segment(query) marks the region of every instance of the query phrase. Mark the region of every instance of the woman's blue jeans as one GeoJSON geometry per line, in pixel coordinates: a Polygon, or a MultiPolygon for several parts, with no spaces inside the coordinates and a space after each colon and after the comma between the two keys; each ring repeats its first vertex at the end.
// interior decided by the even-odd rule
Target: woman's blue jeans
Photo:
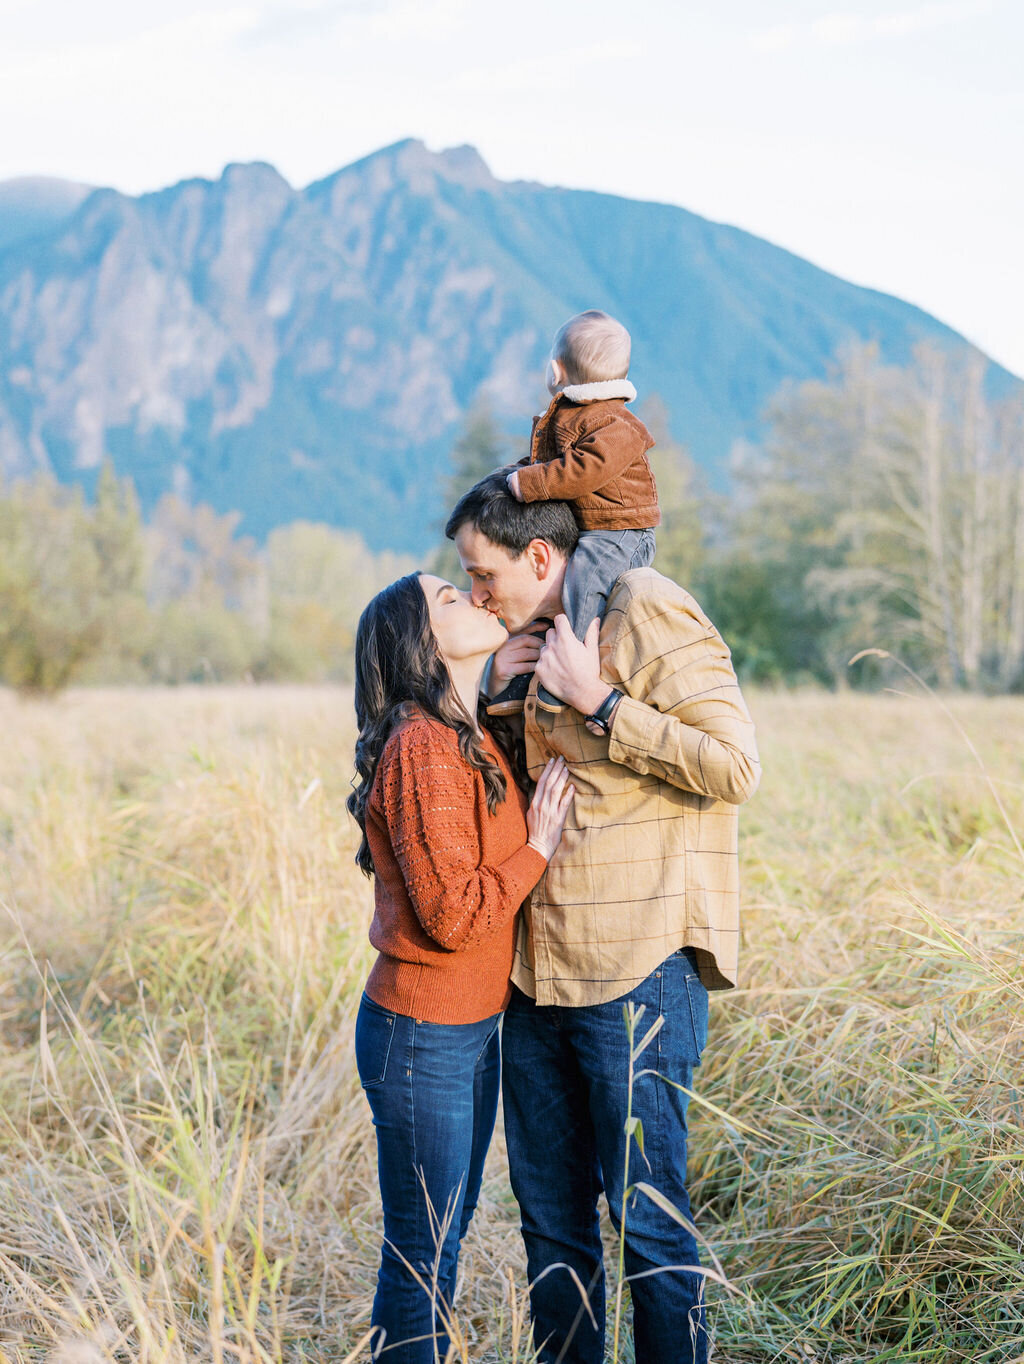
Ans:
{"type": "Polygon", "coordinates": [[[355,1044],[358,1071],[372,1111],[377,1140],[378,1169],[383,1208],[384,1240],[371,1320],[376,1332],[373,1357],[385,1364],[430,1364],[448,1350],[447,1323],[455,1289],[459,1246],[475,1210],[486,1155],[494,1125],[500,1081],[499,1014],[478,1023],[446,1025],[423,1022],[380,1007],[364,994],[357,1014],[355,1044]]]}
{"type": "MultiPolygon", "coordinates": [[[[598,1200],[604,1191],[615,1228],[622,1228],[629,1061],[623,1006],[631,1001],[646,1008],[635,1041],[662,1015],[663,1027],[637,1061],[631,1114],[643,1124],[643,1154],[631,1143],[629,1181],[650,1183],[689,1222],[691,1214],[686,1185],[688,1096],[666,1080],[689,1089],[707,1037],[708,998],[688,948],[675,953],[629,994],[608,1003],[582,1007],[540,1006],[515,988],[503,1024],[504,1114],[512,1188],[519,1203],[527,1254],[534,1336],[545,1364],[600,1364],[604,1357],[605,1294],[598,1200]],[[582,1309],[579,1282],[588,1292],[596,1328],[582,1309]]],[[[636,1364],[706,1364],[707,1340],[697,1242],[693,1233],[638,1191],[625,1200],[625,1268],[632,1294],[636,1364]]]]}

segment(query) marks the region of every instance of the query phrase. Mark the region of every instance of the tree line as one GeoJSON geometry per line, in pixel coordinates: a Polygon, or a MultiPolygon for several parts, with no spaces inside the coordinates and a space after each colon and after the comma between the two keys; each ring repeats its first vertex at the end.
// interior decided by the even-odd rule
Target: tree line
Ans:
{"type": "Polygon", "coordinates": [[[109,462],[100,472],[94,502],[87,502],[79,488],[63,485],[45,473],[0,490],[0,681],[25,692],[52,693],[72,683],[166,683],[252,680],[343,681],[350,678],[355,627],[363,605],[375,591],[412,567],[412,561],[392,553],[371,554],[358,534],[315,523],[295,522],[273,531],[262,548],[238,531],[239,514],[220,515],[206,505],[193,506],[171,493],[159,500],[148,523],[143,521],[131,480],[118,478],[109,462]]]}
{"type": "MultiPolygon", "coordinates": [[[[874,685],[887,677],[887,662],[876,652],[851,670],[850,658],[867,649],[890,654],[942,689],[1024,690],[1024,397],[993,397],[983,357],[954,354],[922,345],[906,367],[885,365],[873,346],[850,347],[824,379],[784,386],[768,408],[763,442],[734,451],[728,494],[712,490],[681,446],[673,442],[657,399],[641,412],[658,441],[651,455],[662,505],[656,567],[692,590],[729,642],[740,678],[770,684],[874,685]]],[[[414,566],[404,555],[370,552],[357,533],[301,521],[274,530],[263,547],[238,532],[239,519],[167,494],[144,522],[131,483],[104,465],[93,502],[46,474],[0,489],[0,681],[28,692],[53,692],[72,683],[349,679],[357,615],[375,590],[414,566]]],[[[448,504],[482,474],[515,458],[519,450],[483,406],[472,412],[452,453],[448,504]]],[[[459,563],[439,532],[433,569],[460,582],[459,563]]]]}
{"type": "Polygon", "coordinates": [[[873,346],[847,349],[826,379],[785,387],[769,408],[767,437],[760,448],[745,451],[734,472],[734,491],[698,572],[712,615],[734,634],[741,668],[764,679],[808,676],[830,685],[875,681],[887,668],[869,661],[850,674],[850,657],[864,649],[886,650],[937,687],[1007,692],[1024,689],[1024,393],[993,398],[985,358],[922,344],[907,367],[884,365],[873,346]]]}

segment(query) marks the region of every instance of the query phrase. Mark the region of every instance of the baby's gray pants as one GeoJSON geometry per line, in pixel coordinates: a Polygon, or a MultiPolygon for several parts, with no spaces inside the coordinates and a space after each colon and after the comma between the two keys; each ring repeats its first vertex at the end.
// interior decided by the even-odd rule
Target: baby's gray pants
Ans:
{"type": "Polygon", "coordinates": [[[628,569],[650,566],[655,556],[655,538],[653,529],[627,529],[586,531],[581,532],[577,546],[568,563],[563,585],[562,600],[566,614],[577,637],[582,639],[592,619],[596,616],[603,619],[609,592],[616,579],[628,569]]]}

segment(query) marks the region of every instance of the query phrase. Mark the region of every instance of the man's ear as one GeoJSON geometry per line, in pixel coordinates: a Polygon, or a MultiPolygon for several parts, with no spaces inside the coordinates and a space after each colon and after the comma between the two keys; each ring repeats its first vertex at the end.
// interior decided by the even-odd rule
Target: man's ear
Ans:
{"type": "Polygon", "coordinates": [[[537,538],[528,543],[525,553],[528,561],[538,580],[543,581],[548,575],[551,569],[553,561],[552,547],[543,539],[537,538]]]}

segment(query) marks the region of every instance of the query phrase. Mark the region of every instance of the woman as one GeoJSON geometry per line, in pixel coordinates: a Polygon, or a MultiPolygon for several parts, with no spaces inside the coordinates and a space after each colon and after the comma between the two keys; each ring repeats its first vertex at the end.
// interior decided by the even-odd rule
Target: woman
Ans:
{"type": "Polygon", "coordinates": [[[390,1364],[422,1364],[445,1357],[459,1246],[474,1211],[495,1116],[500,1078],[498,1022],[508,1000],[517,908],[541,877],[561,835],[573,791],[562,759],[547,765],[529,805],[515,782],[507,753],[476,721],[480,681],[487,659],[507,638],[500,621],[447,581],[429,574],[410,574],[383,591],[368,605],[359,622],[356,643],[357,787],[348,804],[363,833],[356,862],[375,882],[375,911],[369,936],[378,953],[357,1015],[355,1056],[373,1115],[384,1217],[384,1241],[373,1309],[374,1355],[390,1364]]]}

